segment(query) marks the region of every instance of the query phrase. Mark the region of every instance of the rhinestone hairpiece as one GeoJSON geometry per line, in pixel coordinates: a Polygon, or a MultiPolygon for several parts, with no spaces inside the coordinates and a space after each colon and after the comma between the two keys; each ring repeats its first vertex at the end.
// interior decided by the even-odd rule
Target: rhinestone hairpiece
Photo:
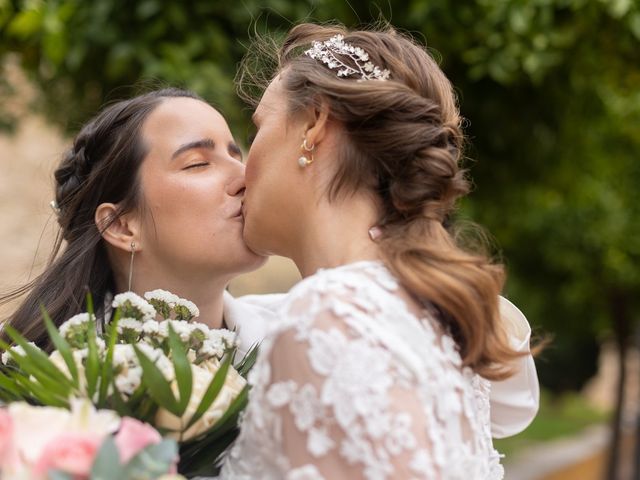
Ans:
{"type": "Polygon", "coordinates": [[[379,80],[383,81],[389,79],[391,72],[387,69],[381,69],[369,60],[369,56],[362,48],[354,46],[344,41],[343,35],[335,35],[328,40],[323,42],[316,41],[312,42],[312,48],[303,53],[313,59],[318,60],[325,64],[332,70],[338,69],[337,75],[340,77],[347,77],[353,75],[361,75],[358,81],[367,80],[379,80]],[[349,65],[339,59],[337,55],[347,56],[353,61],[353,65],[349,65]]]}

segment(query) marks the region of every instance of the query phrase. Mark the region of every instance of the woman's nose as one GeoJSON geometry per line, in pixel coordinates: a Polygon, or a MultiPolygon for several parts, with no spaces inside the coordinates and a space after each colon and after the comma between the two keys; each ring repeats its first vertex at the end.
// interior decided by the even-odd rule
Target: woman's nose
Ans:
{"type": "Polygon", "coordinates": [[[226,193],[231,196],[243,196],[245,189],[245,185],[244,170],[241,175],[238,176],[228,183],[226,189],[226,193]]]}

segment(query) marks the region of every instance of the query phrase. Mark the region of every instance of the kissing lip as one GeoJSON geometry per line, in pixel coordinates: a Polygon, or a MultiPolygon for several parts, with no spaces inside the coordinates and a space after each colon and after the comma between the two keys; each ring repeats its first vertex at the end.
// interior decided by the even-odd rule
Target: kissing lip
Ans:
{"type": "Polygon", "coordinates": [[[243,209],[241,205],[235,212],[234,214],[230,216],[230,219],[242,219],[243,217],[243,209]]]}

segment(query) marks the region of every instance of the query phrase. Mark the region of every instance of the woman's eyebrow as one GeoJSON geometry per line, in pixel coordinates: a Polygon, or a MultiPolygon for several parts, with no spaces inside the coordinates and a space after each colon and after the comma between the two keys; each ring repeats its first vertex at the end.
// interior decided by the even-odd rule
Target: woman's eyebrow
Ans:
{"type": "Polygon", "coordinates": [[[232,142],[229,142],[228,147],[228,152],[233,156],[238,156],[241,160],[243,159],[243,155],[241,150],[236,143],[232,142]]]}
{"type": "Polygon", "coordinates": [[[211,139],[201,139],[181,145],[171,156],[171,160],[175,159],[178,156],[188,150],[205,148],[208,149],[215,149],[215,142],[211,139]]]}

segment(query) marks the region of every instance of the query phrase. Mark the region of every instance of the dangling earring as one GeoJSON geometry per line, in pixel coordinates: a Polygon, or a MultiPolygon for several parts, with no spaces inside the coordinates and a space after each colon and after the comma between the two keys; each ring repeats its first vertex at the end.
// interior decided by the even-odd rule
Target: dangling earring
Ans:
{"type": "Polygon", "coordinates": [[[128,285],[128,291],[131,291],[132,281],[133,269],[133,265],[136,245],[135,242],[131,242],[131,249],[130,264],[129,268],[128,285]]]}
{"type": "Polygon", "coordinates": [[[301,149],[303,149],[303,155],[299,156],[298,163],[301,168],[303,168],[310,164],[314,161],[313,152],[315,148],[315,144],[308,148],[306,141],[305,137],[301,146],[301,149]],[[308,159],[305,152],[309,153],[310,159],[308,159]]]}

